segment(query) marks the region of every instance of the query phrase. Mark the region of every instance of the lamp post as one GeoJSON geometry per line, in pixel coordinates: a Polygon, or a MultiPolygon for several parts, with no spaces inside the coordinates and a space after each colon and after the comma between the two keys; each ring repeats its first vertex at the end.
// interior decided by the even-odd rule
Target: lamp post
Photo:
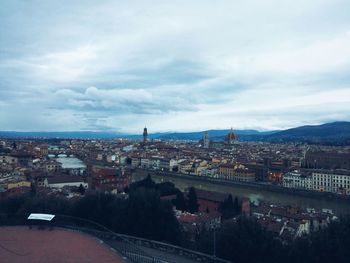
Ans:
{"type": "Polygon", "coordinates": [[[216,226],[214,226],[213,229],[213,256],[215,259],[216,255],[216,226]]]}

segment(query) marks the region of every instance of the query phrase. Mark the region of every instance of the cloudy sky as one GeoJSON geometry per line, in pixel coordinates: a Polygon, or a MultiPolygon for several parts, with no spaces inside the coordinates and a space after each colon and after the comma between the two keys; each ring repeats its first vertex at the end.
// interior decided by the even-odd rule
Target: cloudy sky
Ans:
{"type": "Polygon", "coordinates": [[[146,125],[151,132],[162,131],[187,131],[231,128],[280,129],[306,124],[315,124],[338,120],[350,120],[350,0],[238,0],[218,1],[194,0],[126,1],[68,0],[64,1],[0,0],[0,130],[35,131],[61,131],[84,130],[139,132],[146,125]]]}

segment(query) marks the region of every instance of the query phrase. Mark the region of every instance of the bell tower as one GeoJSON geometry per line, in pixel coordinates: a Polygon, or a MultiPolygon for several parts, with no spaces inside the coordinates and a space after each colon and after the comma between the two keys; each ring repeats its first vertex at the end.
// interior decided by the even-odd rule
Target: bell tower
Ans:
{"type": "Polygon", "coordinates": [[[203,138],[203,148],[204,148],[208,149],[210,146],[210,142],[209,138],[208,131],[205,131],[203,138]]]}
{"type": "Polygon", "coordinates": [[[145,126],[143,133],[143,142],[147,142],[148,138],[148,134],[147,129],[145,126]]]}

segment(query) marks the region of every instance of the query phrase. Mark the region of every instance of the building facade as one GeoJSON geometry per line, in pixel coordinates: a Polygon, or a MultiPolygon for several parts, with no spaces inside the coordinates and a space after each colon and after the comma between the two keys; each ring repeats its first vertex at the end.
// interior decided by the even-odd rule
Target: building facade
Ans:
{"type": "Polygon", "coordinates": [[[293,172],[285,173],[283,176],[282,183],[283,187],[300,189],[311,190],[313,189],[313,183],[312,176],[309,174],[304,174],[299,171],[295,171],[293,172]]]}
{"type": "Polygon", "coordinates": [[[350,172],[348,171],[326,171],[319,170],[321,171],[316,171],[312,173],[312,176],[313,190],[329,192],[341,194],[345,194],[349,195],[350,193],[350,172]]]}
{"type": "Polygon", "coordinates": [[[255,174],[252,170],[246,168],[242,168],[234,164],[224,164],[219,167],[219,178],[236,181],[248,182],[252,182],[256,181],[255,174]]]}
{"type": "Polygon", "coordinates": [[[310,190],[318,191],[323,192],[329,192],[339,194],[343,194],[350,195],[350,172],[345,170],[334,171],[330,170],[309,170],[305,171],[297,171],[285,173],[283,177],[282,183],[284,187],[290,188],[310,190]]]}

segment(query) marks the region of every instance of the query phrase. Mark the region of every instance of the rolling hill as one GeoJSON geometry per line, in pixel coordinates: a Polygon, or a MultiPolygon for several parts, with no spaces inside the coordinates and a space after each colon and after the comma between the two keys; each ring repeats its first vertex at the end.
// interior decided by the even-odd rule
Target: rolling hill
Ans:
{"type": "Polygon", "coordinates": [[[303,142],[320,144],[321,143],[327,144],[344,145],[350,145],[350,122],[334,122],[330,123],[326,123],[321,125],[313,125],[303,126],[295,128],[285,130],[270,134],[261,138],[263,141],[276,142],[303,142]]]}
{"type": "MultiPolygon", "coordinates": [[[[240,141],[254,141],[277,142],[298,142],[316,144],[347,145],[350,145],[350,122],[341,121],[343,122],[337,122],[327,123],[320,125],[314,125],[302,126],[281,131],[265,131],[263,132],[255,130],[235,130],[235,132],[238,136],[240,141]]],[[[142,138],[142,134],[133,135],[114,132],[93,132],[89,131],[63,132],[26,132],[0,131],[0,138],[69,138],[92,139],[110,139],[120,137],[118,138],[140,139],[142,138]]],[[[149,138],[154,139],[171,140],[198,140],[203,137],[204,131],[197,132],[177,132],[155,133],[149,134],[149,138]]],[[[223,140],[225,136],[230,130],[226,129],[224,130],[209,130],[208,133],[211,140],[223,140]]]]}

